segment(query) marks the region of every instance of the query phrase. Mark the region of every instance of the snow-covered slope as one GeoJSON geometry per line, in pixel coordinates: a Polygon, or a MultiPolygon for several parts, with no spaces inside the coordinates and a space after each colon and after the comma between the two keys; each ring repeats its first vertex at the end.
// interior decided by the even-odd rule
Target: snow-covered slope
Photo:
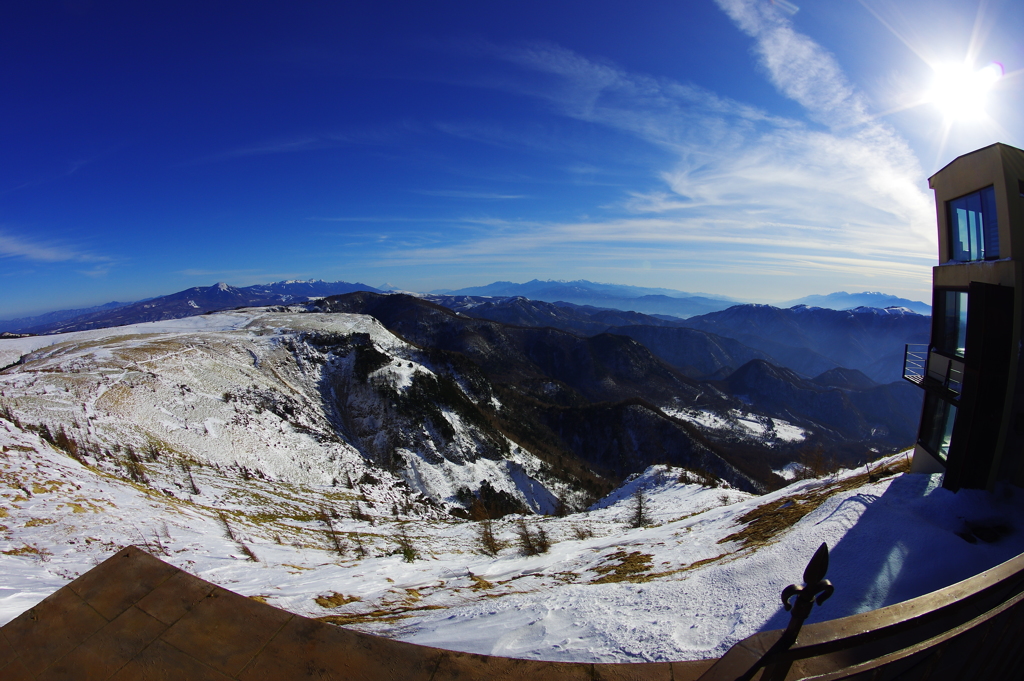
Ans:
{"type": "MultiPolygon", "coordinates": [[[[184,461],[240,471],[290,483],[336,485],[370,478],[404,491],[410,500],[426,498],[439,505],[462,505],[457,496],[461,489],[478,490],[483,481],[535,512],[552,512],[561,500],[568,502],[583,495],[564,482],[545,474],[537,457],[471,420],[472,401],[457,386],[436,374],[423,352],[399,339],[369,316],[253,309],[243,311],[99,330],[0,341],[0,363],[21,362],[0,376],[0,400],[27,425],[46,427],[53,435],[60,426],[82,451],[83,461],[109,472],[125,469],[127,447],[152,461],[142,463],[158,476],[171,474],[184,461]]],[[[169,477],[169,489],[181,489],[169,477]]]]}
{"type": "MultiPolygon", "coordinates": [[[[799,579],[806,561],[823,540],[832,550],[830,574],[837,593],[812,618],[833,618],[897,602],[960,580],[1024,551],[1024,493],[1007,487],[994,495],[964,490],[953,496],[934,477],[902,474],[903,455],[822,480],[804,480],[762,497],[719,486],[699,474],[664,466],[651,467],[587,510],[564,516],[511,515],[488,523],[457,520],[445,508],[469,503],[481,484],[534,511],[552,511],[556,500],[579,501],[573,485],[546,472],[545,463],[472,418],[471,400],[490,400],[484,383],[457,383],[427,352],[404,342],[368,316],[262,309],[55,336],[0,341],[0,355],[20,363],[0,373],[0,623],[4,623],[125,545],[136,544],[205,579],[288,610],[400,639],[473,652],[545,659],[608,661],[681,660],[721,655],[731,644],[757,631],[786,624],[778,593],[799,579]],[[637,523],[639,491],[646,516],[637,523]]],[[[804,432],[781,419],[758,419],[739,411],[724,416],[680,408],[676,415],[711,428],[742,428],[779,444],[804,432]]]]}
{"type": "Polygon", "coordinates": [[[785,626],[778,595],[788,583],[798,582],[805,563],[821,541],[829,544],[835,595],[811,616],[817,621],[887,605],[956,582],[1024,551],[1024,505],[1019,491],[948,493],[934,477],[896,473],[902,456],[830,479],[803,481],[763,497],[691,484],[677,468],[653,467],[587,511],[563,517],[510,516],[490,524],[497,555],[489,555],[482,539],[487,525],[401,507],[406,497],[383,486],[297,484],[242,478],[235,469],[195,466],[180,476],[181,490],[148,466],[150,484],[139,483],[81,463],[5,419],[0,419],[0,623],[6,622],[125,544],[136,544],[198,576],[291,611],[409,641],[474,652],[543,659],[609,661],[680,660],[720,655],[733,643],[761,629],[785,626]],[[542,529],[551,547],[544,553],[526,556],[517,535],[524,527],[536,542],[542,529]],[[637,492],[642,490],[647,527],[634,526],[637,492]],[[155,490],[153,480],[169,486],[173,495],[155,490]]]}

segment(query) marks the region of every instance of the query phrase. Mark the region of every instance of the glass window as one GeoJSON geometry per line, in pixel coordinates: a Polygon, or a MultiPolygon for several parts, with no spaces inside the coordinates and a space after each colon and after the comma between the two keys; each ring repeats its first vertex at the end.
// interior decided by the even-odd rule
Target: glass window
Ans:
{"type": "Polygon", "coordinates": [[[936,339],[936,350],[948,355],[954,355],[958,357],[964,357],[967,324],[968,298],[967,292],[946,290],[939,292],[938,301],[940,310],[935,311],[938,313],[940,325],[938,330],[940,337],[936,339]]]}
{"type": "Polygon", "coordinates": [[[949,220],[951,235],[950,241],[952,260],[962,262],[997,259],[999,255],[998,226],[996,213],[994,188],[990,186],[984,189],[948,202],[949,220]]]}
{"type": "Polygon", "coordinates": [[[922,422],[921,443],[932,453],[944,462],[947,458],[957,410],[956,406],[949,403],[931,394],[927,394],[925,402],[925,407],[922,422]]]}

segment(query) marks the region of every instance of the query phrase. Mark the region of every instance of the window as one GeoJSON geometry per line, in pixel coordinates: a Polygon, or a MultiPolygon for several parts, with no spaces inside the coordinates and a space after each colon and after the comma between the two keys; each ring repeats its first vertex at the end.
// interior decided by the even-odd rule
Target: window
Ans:
{"type": "Polygon", "coordinates": [[[940,460],[945,462],[948,454],[957,408],[953,405],[941,399],[934,395],[928,394],[925,400],[924,411],[921,426],[921,438],[920,443],[940,460]]]}
{"type": "Polygon", "coordinates": [[[964,262],[998,259],[999,255],[998,226],[996,213],[994,188],[992,186],[948,202],[951,255],[953,261],[964,262]]]}
{"type": "Polygon", "coordinates": [[[938,322],[937,329],[938,336],[935,340],[935,350],[949,356],[964,357],[966,336],[968,304],[968,293],[961,291],[939,290],[936,297],[937,309],[935,310],[938,322]]]}

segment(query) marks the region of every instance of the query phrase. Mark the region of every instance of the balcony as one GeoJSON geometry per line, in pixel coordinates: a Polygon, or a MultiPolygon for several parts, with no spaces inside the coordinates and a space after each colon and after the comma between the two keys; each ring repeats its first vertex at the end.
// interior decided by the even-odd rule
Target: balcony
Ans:
{"type": "Polygon", "coordinates": [[[964,366],[962,359],[949,357],[930,349],[930,346],[923,344],[907,344],[905,350],[903,378],[927,391],[935,393],[943,399],[955,404],[959,402],[963,384],[964,366]]]}

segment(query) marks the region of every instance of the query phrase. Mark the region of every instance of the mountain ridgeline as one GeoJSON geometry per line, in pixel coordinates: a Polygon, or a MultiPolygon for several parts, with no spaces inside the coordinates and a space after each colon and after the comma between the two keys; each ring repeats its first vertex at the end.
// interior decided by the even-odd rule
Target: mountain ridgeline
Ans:
{"type": "MultiPolygon", "coordinates": [[[[758,493],[784,484],[781,472],[801,461],[819,473],[821,466],[854,465],[913,444],[921,405],[921,392],[899,378],[904,344],[927,341],[930,319],[902,307],[835,310],[800,305],[787,309],[745,303],[686,318],[607,306],[496,295],[503,284],[450,294],[407,295],[344,282],[281,282],[239,289],[221,283],[148,300],[19,321],[44,323],[9,330],[54,333],[175,319],[228,309],[262,307],[252,313],[276,331],[255,346],[235,344],[256,328],[215,337],[227,353],[208,357],[209,367],[157,388],[170,390],[164,410],[184,409],[173,392],[196,380],[195,395],[224,394],[203,421],[207,434],[234,428],[241,443],[271,413],[296,440],[287,446],[272,429],[263,435],[278,449],[249,461],[269,475],[373,480],[393,491],[403,485],[438,504],[468,509],[482,505],[486,515],[581,508],[622,480],[656,463],[685,468],[694,480],[758,493]],[[322,451],[322,461],[305,454],[291,474],[280,457],[297,443],[322,451]]],[[[531,282],[510,287],[553,297],[568,288],[590,291],[576,300],[619,299],[637,301],[667,294],[663,290],[593,285],[589,282],[531,282]]],[[[201,460],[208,442],[183,424],[175,436],[201,460]]],[[[40,359],[23,359],[11,371],[51,371],[40,359]]],[[[154,434],[170,427],[166,418],[139,412],[154,434]]],[[[205,342],[184,334],[179,343],[194,349],[205,342]]],[[[139,375],[141,383],[164,380],[155,375],[139,375]]],[[[196,420],[183,412],[181,424],[196,420]]]]}
{"type": "Polygon", "coordinates": [[[172,294],[130,303],[113,302],[93,308],[61,311],[33,317],[0,321],[0,332],[39,334],[61,333],[188,317],[206,313],[243,307],[280,305],[304,302],[314,297],[320,297],[356,291],[377,291],[377,289],[360,283],[312,281],[284,281],[239,288],[222,283],[206,287],[195,287],[172,294]]]}
{"type": "MultiPolygon", "coordinates": [[[[824,448],[841,464],[859,463],[869,451],[893,451],[913,443],[920,404],[919,391],[902,382],[881,384],[820,354],[823,372],[812,379],[778,362],[770,355],[734,339],[656,318],[525,300],[520,297],[501,300],[462,296],[433,296],[433,301],[398,294],[353,293],[317,301],[313,310],[371,315],[396,335],[418,347],[470,362],[493,389],[498,408],[476,405],[511,438],[532,451],[544,450],[561,462],[577,461],[600,475],[615,478],[635,472],[652,463],[665,463],[705,471],[743,489],[762,489],[779,484],[774,471],[824,448]],[[792,438],[778,436],[786,428],[800,433],[792,438]]],[[[875,326],[861,318],[885,312],[860,310],[834,315],[834,334],[863,332],[854,346],[867,341],[875,326]]],[[[913,317],[895,312],[880,315],[912,337],[925,326],[913,317]]],[[[820,322],[805,338],[823,343],[825,322],[820,322]]],[[[815,310],[797,309],[782,313],[815,317],[815,310]]],[[[757,316],[763,306],[741,306],[757,316]]],[[[892,329],[884,340],[904,337],[892,329]]],[[[782,347],[782,340],[771,340],[772,348],[782,347]]],[[[799,356],[799,348],[792,347],[788,356],[799,356]]]]}

